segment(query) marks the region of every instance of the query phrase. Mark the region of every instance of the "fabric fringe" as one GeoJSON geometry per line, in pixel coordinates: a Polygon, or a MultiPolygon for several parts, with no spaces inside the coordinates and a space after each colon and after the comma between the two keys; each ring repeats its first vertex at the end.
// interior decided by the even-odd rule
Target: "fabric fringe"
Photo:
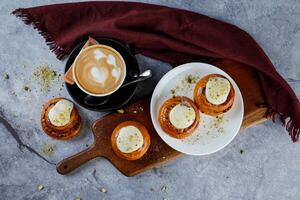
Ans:
{"type": "Polygon", "coordinates": [[[58,59],[61,60],[69,53],[69,50],[67,50],[61,47],[54,41],[53,37],[49,34],[47,30],[40,22],[35,20],[29,13],[26,9],[20,8],[15,10],[10,14],[12,14],[19,18],[27,25],[33,25],[34,29],[38,30],[39,34],[41,34],[44,38],[51,51],[55,54],[58,59]]]}
{"type": "Polygon", "coordinates": [[[270,108],[271,109],[268,109],[267,117],[271,119],[274,123],[277,115],[279,116],[280,121],[281,121],[283,126],[285,126],[287,131],[288,131],[291,138],[293,142],[297,142],[299,138],[300,132],[300,128],[296,128],[296,123],[295,125],[291,118],[270,108]],[[288,118],[288,122],[287,120],[288,118]]]}

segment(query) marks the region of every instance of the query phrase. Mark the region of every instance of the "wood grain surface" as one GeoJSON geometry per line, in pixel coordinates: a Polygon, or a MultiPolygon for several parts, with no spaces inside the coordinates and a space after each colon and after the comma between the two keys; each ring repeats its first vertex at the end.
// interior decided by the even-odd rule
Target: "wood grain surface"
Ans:
{"type": "MultiPolygon", "coordinates": [[[[116,112],[94,122],[92,126],[95,142],[91,147],[83,151],[63,160],[57,164],[57,171],[61,174],[66,174],[72,171],[88,161],[96,157],[103,157],[107,159],[122,173],[127,176],[133,176],[144,171],[160,165],[177,157],[183,154],[173,149],[163,142],[156,132],[152,124],[150,114],[150,97],[138,101],[126,107],[123,114],[116,112]],[[141,159],[134,161],[125,160],[116,156],[112,149],[110,138],[114,128],[120,123],[129,120],[133,120],[142,123],[149,131],[151,138],[151,144],[149,150],[141,159]]],[[[236,82],[240,89],[243,97],[245,109],[242,129],[247,128],[258,123],[264,122],[267,118],[267,108],[258,106],[258,105],[266,102],[258,79],[258,74],[249,67],[229,60],[220,60],[213,63],[212,64],[219,67],[229,74],[236,82]]]]}

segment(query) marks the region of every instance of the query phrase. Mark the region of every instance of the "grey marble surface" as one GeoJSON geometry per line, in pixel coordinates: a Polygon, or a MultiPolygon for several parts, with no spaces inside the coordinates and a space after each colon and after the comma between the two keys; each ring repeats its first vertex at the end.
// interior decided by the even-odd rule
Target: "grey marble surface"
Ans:
{"type": "MultiPolygon", "coordinates": [[[[95,113],[80,108],[80,112],[84,119],[84,128],[80,137],[68,142],[61,142],[47,137],[42,131],[39,123],[41,104],[54,96],[69,97],[65,89],[59,90],[63,82],[61,78],[57,78],[53,81],[49,92],[41,92],[41,87],[38,81],[31,76],[38,66],[47,64],[62,74],[65,62],[58,61],[45,44],[44,40],[32,27],[26,26],[9,13],[17,7],[28,7],[51,3],[66,2],[59,0],[1,0],[0,5],[0,117],[0,199],[33,199],[70,200],[80,196],[82,200],[103,199],[187,199],[191,200],[198,199],[262,199],[281,199],[300,200],[300,148],[299,143],[293,144],[282,126],[268,122],[248,129],[240,133],[231,144],[224,149],[212,155],[201,157],[184,156],[157,168],[131,178],[126,177],[121,174],[106,160],[99,158],[90,162],[71,175],[67,176],[62,176],[57,173],[54,165],[48,163],[30,151],[25,146],[30,147],[54,164],[63,158],[81,150],[92,143],[93,138],[88,127],[96,119],[100,118],[105,113],[95,113]],[[51,155],[42,153],[46,145],[52,145],[55,151],[51,155]],[[16,133],[23,145],[19,145],[10,133],[16,133]],[[102,193],[98,190],[102,187],[107,188],[107,193],[102,193]],[[41,184],[45,187],[41,192],[36,189],[41,184]],[[10,79],[2,79],[6,72],[10,79]],[[24,86],[28,86],[30,91],[24,91],[24,86]],[[162,189],[165,185],[166,191],[162,189]]],[[[195,11],[235,24],[248,31],[263,47],[283,77],[287,79],[299,97],[300,93],[300,0],[256,0],[250,1],[218,0],[214,1],[204,0],[147,0],[143,2],[151,2],[195,11]]],[[[152,89],[157,81],[170,67],[166,64],[138,56],[142,68],[156,66],[154,79],[140,86],[140,91],[145,87],[152,89]]]]}

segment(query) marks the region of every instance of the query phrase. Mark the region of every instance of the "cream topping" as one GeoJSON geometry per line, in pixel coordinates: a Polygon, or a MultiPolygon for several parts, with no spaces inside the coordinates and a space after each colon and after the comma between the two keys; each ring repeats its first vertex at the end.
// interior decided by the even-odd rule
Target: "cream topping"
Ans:
{"type": "Polygon", "coordinates": [[[116,141],[117,147],[121,152],[126,153],[130,153],[135,151],[142,147],[144,143],[144,139],[142,134],[139,129],[134,126],[127,126],[122,128],[121,128],[118,134],[116,141]]]}
{"type": "Polygon", "coordinates": [[[231,87],[230,82],[225,78],[217,77],[213,77],[215,78],[210,78],[206,84],[206,85],[205,93],[207,101],[215,105],[219,105],[225,102],[229,94],[231,87]]]}
{"type": "Polygon", "coordinates": [[[172,108],[172,109],[169,114],[169,119],[171,123],[175,128],[179,129],[183,129],[188,127],[192,125],[196,118],[196,114],[194,109],[193,108],[186,105],[180,104],[179,104],[172,108]]]}
{"type": "Polygon", "coordinates": [[[70,119],[71,113],[73,109],[73,103],[67,100],[64,99],[59,101],[49,110],[48,117],[52,125],[53,124],[55,126],[64,126],[70,122],[70,119]]]}

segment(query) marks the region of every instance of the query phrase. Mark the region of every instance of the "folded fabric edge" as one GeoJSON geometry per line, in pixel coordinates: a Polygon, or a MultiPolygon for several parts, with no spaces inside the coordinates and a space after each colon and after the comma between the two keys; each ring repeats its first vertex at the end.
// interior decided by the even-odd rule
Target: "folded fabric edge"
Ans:
{"type": "Polygon", "coordinates": [[[47,29],[37,20],[35,20],[33,16],[31,16],[27,9],[23,8],[19,8],[15,10],[10,14],[17,16],[16,17],[21,19],[26,25],[31,25],[35,28],[34,29],[38,30],[38,33],[42,35],[45,40],[47,45],[48,45],[50,50],[54,53],[59,60],[61,60],[70,52],[65,49],[59,46],[53,38],[47,29]]]}

